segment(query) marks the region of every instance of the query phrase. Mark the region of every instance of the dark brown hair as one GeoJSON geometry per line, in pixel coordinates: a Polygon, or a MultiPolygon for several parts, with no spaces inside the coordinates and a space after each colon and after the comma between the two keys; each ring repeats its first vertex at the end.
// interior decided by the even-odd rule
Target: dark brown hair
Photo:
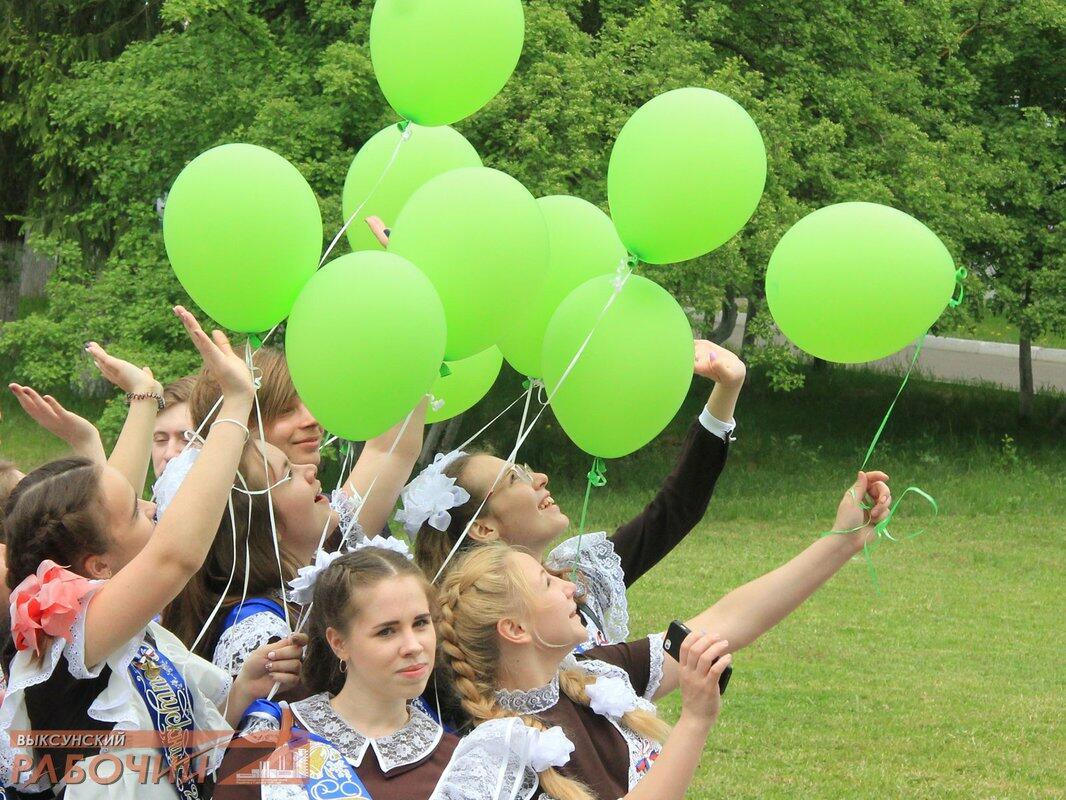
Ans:
{"type": "MultiPolygon", "coordinates": [[[[229,492],[233,510],[232,524],[228,510],[224,512],[209,552],[202,566],[163,613],[163,625],[191,648],[194,640],[224,591],[232,570],[234,579],[220,613],[212,623],[213,634],[202,638],[195,652],[206,659],[211,660],[219,629],[228,609],[241,600],[247,571],[247,598],[272,596],[298,573],[299,563],[281,544],[281,574],[271,532],[268,497],[264,494],[249,495],[235,487],[229,492]],[[236,546],[234,546],[234,523],[236,531],[236,546]]],[[[260,491],[266,488],[268,478],[262,475],[262,453],[253,443],[249,443],[243,451],[240,468],[250,491],[260,491]]]]}
{"type": "Polygon", "coordinates": [[[50,462],[28,474],[10,494],[4,519],[4,529],[7,540],[7,585],[13,589],[24,579],[35,572],[42,561],[48,559],[79,573],[85,556],[105,554],[112,542],[105,530],[104,511],[101,500],[99,467],[86,458],[73,457],[50,462]]]}
{"type": "MultiPolygon", "coordinates": [[[[261,381],[257,394],[264,427],[293,410],[300,399],[292,382],[283,352],[271,347],[263,347],[253,354],[252,360],[261,381]]],[[[217,382],[202,371],[197,378],[196,383],[189,400],[191,417],[194,430],[200,428],[209,417],[213,418],[217,413],[215,406],[221,395],[221,390],[217,382]]],[[[249,416],[249,427],[255,427],[257,420],[254,407],[249,416]]]]}
{"type": "MultiPolygon", "coordinates": [[[[1,520],[6,508],[8,499],[18,483],[16,479],[17,465],[13,462],[6,460],[0,459],[0,518],[1,520]]],[[[0,524],[0,542],[4,542],[3,529],[0,524]]]]}
{"type": "MultiPolygon", "coordinates": [[[[485,495],[470,491],[470,487],[463,486],[470,495],[469,501],[450,509],[451,520],[445,531],[441,531],[429,525],[428,521],[422,525],[415,539],[415,560],[426,575],[434,577],[477,511],[485,500],[485,495]]],[[[443,470],[443,474],[456,480],[457,485],[461,485],[460,479],[471,458],[479,453],[460,455],[443,470]]],[[[455,557],[477,545],[478,541],[467,535],[455,557]]]]}
{"type": "Polygon", "coordinates": [[[313,606],[308,619],[307,629],[309,640],[304,660],[303,683],[311,694],[327,691],[333,694],[339,693],[344,683],[344,675],[340,669],[340,663],[326,639],[326,629],[346,630],[353,618],[361,612],[358,593],[392,577],[415,577],[422,585],[435,621],[438,615],[438,608],[435,592],[420,569],[403,555],[383,548],[365,547],[339,557],[317,577],[313,595],[313,606]]]}

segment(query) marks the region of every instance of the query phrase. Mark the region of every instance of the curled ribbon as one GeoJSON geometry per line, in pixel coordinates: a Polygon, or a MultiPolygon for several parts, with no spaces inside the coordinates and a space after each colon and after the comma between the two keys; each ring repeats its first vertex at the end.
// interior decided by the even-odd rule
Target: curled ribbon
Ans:
{"type": "Polygon", "coordinates": [[[964,267],[961,267],[956,270],[955,277],[958,293],[958,297],[952,297],[948,302],[949,307],[954,308],[958,306],[962,303],[964,296],[964,281],[968,274],[968,270],[964,267]]]}
{"type": "Polygon", "coordinates": [[[594,457],[591,469],[587,474],[587,484],[579,526],[578,540],[570,580],[574,583],[577,576],[577,565],[580,560],[582,541],[585,530],[587,512],[592,488],[606,486],[607,480],[605,476],[606,470],[605,461],[599,457],[594,457]]]}

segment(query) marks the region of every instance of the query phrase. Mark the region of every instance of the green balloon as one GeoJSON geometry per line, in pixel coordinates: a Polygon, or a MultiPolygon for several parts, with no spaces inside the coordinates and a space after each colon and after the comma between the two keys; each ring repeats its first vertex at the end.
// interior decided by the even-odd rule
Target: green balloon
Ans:
{"type": "Polygon", "coordinates": [[[551,319],[545,336],[543,352],[544,379],[556,417],[570,438],[586,453],[604,458],[622,457],[638,449],[656,437],[676,414],[688,391],[692,377],[694,350],[691,328],[683,310],[668,292],[649,279],[632,275],[604,314],[568,377],[559,382],[615,290],[613,276],[596,277],[582,284],[565,298],[551,319]]]}
{"type": "Polygon", "coordinates": [[[409,259],[430,277],[440,296],[448,319],[447,361],[467,358],[495,344],[517,308],[521,308],[543,280],[548,264],[548,234],[539,205],[521,183],[503,172],[482,167],[452,170],[428,181],[411,196],[393,227],[388,250],[409,259]]]}
{"type": "Polygon", "coordinates": [[[918,220],[896,209],[874,203],[850,202],[824,207],[804,217],[786,232],[771,255],[766,276],[766,292],[770,312],[781,331],[799,348],[819,358],[839,363],[862,363],[886,357],[908,345],[932,326],[950,300],[955,286],[955,269],[951,255],[937,236],[918,220]]]}
{"type": "Polygon", "coordinates": [[[696,258],[724,244],[742,228],[754,213],[764,188],[766,173],[766,154],[760,131],[746,111],[729,97],[709,89],[685,88],[662,93],[638,109],[622,128],[611,152],[608,171],[608,196],[611,213],[624,245],[643,262],[656,265],[696,258]]]}
{"type": "Polygon", "coordinates": [[[426,416],[426,423],[433,423],[450,419],[468,410],[486,395],[494,383],[502,366],[503,357],[498,347],[490,347],[484,351],[468,358],[453,362],[445,362],[451,374],[440,376],[429,391],[436,399],[446,401],[438,410],[428,409],[426,416]]]}
{"type": "Polygon", "coordinates": [[[163,225],[165,247],[175,273],[190,297],[211,317],[226,328],[244,333],[268,330],[287,316],[301,288],[317,269],[323,234],[321,215],[315,194],[295,166],[274,152],[254,145],[238,143],[218,146],[201,154],[185,167],[174,182],[166,202],[163,225]]]}
{"type": "Polygon", "coordinates": [[[444,311],[430,280],[408,261],[392,253],[365,251],[341,256],[317,272],[299,294],[286,327],[286,356],[293,382],[303,402],[327,430],[349,440],[366,440],[379,435],[403,419],[429,389],[440,372],[446,334],[444,311]]]}
{"type": "Polygon", "coordinates": [[[505,328],[499,339],[500,348],[510,364],[522,374],[537,377],[542,376],[541,355],[545,330],[559,303],[575,288],[594,276],[615,272],[627,255],[610,218],[594,205],[580,198],[560,195],[539,198],[538,202],[547,225],[550,248],[548,269],[540,289],[515,311],[511,324],[505,328]]]}
{"type": "Polygon", "coordinates": [[[385,98],[401,117],[423,125],[446,125],[467,117],[483,106],[502,89],[517,64],[522,48],[524,33],[524,16],[521,0],[450,0],[444,2],[409,0],[376,0],[370,26],[370,50],[374,71],[385,98]]]}
{"type": "Polygon", "coordinates": [[[397,125],[391,125],[371,137],[357,153],[348,171],[343,190],[342,203],[344,221],[348,220],[360,205],[359,216],[348,228],[347,237],[353,250],[383,250],[377,239],[363,222],[367,216],[379,216],[388,226],[394,223],[401,209],[413,192],[428,180],[451,169],[481,166],[482,162],[476,151],[462,135],[450,127],[424,127],[412,124],[408,128],[408,139],[396,150],[403,134],[397,125]]]}

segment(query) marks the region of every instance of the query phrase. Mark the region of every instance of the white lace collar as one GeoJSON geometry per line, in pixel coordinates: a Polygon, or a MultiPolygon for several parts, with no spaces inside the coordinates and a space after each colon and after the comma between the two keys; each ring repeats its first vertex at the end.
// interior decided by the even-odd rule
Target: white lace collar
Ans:
{"type": "Polygon", "coordinates": [[[557,673],[547,685],[530,690],[498,690],[495,694],[498,703],[505,709],[520,714],[537,714],[552,708],[558,703],[560,696],[559,678],[557,673]]]}
{"type": "Polygon", "coordinates": [[[372,747],[383,773],[419,762],[429,756],[435,749],[443,734],[441,726],[415,704],[408,703],[409,721],[395,733],[376,739],[370,739],[355,730],[337,714],[330,704],[330,696],[326,691],[291,704],[291,709],[304,728],[327,739],[353,767],[360,767],[368,747],[372,747]]]}

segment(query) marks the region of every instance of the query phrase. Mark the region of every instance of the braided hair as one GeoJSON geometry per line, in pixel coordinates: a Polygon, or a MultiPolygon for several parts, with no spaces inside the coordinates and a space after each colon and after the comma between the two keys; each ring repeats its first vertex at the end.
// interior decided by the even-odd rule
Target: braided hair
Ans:
{"type": "Polygon", "coordinates": [[[105,532],[105,517],[100,494],[100,472],[98,466],[88,459],[73,457],[50,462],[28,474],[14,489],[8,498],[3,525],[8,545],[6,585],[12,590],[27,577],[35,572],[42,561],[49,559],[76,572],[81,572],[84,557],[106,553],[113,541],[105,532]]]}
{"type": "MultiPolygon", "coordinates": [[[[471,549],[446,573],[440,590],[441,618],[438,628],[444,670],[453,691],[459,696],[463,710],[476,725],[494,719],[518,716],[529,726],[545,731],[548,726],[535,715],[519,715],[502,707],[496,699],[496,690],[500,688],[500,650],[496,627],[498,621],[529,607],[531,590],[514,563],[515,550],[501,543],[490,543],[471,549]]],[[[564,776],[552,767],[538,773],[542,789],[558,800],[593,800],[591,793],[581,782],[564,776]]],[[[633,710],[622,716],[622,723],[642,736],[662,742],[669,733],[669,726],[649,711],[633,710]]],[[[576,703],[587,706],[591,703],[586,689],[596,678],[578,670],[568,669],[559,672],[560,690],[576,703]]]]}

